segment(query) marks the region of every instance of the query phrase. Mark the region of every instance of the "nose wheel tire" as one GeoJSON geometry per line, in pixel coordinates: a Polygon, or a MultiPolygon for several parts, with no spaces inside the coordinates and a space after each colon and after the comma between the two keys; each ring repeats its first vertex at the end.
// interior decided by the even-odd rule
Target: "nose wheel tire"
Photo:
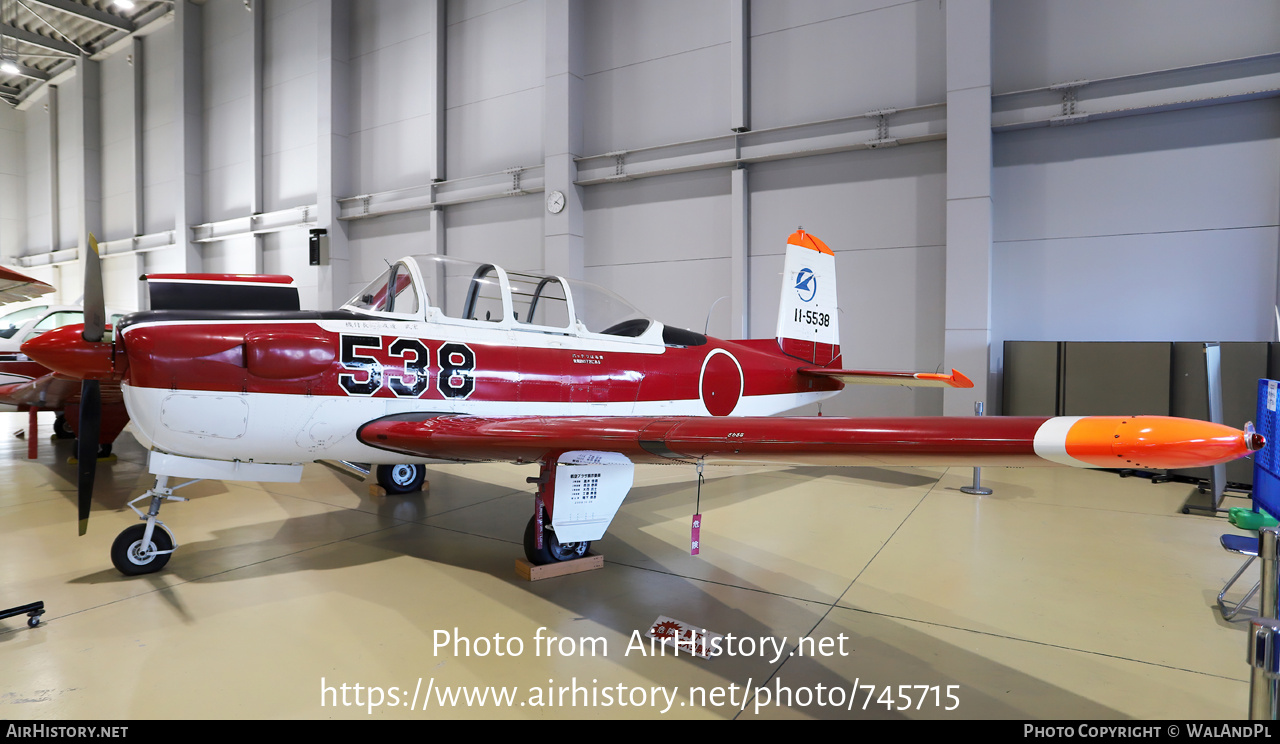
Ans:
{"type": "Polygon", "coordinates": [[[530,517],[524,535],[524,549],[527,560],[534,565],[545,565],[584,557],[592,544],[588,541],[561,544],[556,538],[554,530],[544,527],[543,534],[543,548],[539,550],[535,546],[535,527],[534,518],[530,517]]]}
{"type": "Polygon", "coordinates": [[[425,466],[418,464],[398,464],[394,465],[379,465],[376,470],[377,482],[390,494],[402,494],[420,491],[425,479],[425,466]]]}
{"type": "Polygon", "coordinates": [[[164,567],[170,559],[171,553],[156,554],[159,551],[171,551],[173,547],[172,540],[167,531],[158,526],[153,531],[151,542],[144,545],[143,540],[146,524],[136,524],[122,531],[115,540],[111,549],[112,562],[121,573],[128,576],[140,575],[157,571],[164,567]]]}

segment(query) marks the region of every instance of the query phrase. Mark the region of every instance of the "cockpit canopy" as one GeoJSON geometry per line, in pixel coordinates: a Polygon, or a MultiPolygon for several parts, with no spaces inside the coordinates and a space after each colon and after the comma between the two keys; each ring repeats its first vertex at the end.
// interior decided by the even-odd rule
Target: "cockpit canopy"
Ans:
{"type": "Polygon", "coordinates": [[[578,335],[590,334],[634,338],[662,344],[662,326],[613,292],[588,282],[522,271],[509,272],[493,264],[484,264],[438,255],[421,255],[402,258],[345,304],[348,309],[398,319],[412,319],[451,324],[489,324],[514,329],[578,335]]]}

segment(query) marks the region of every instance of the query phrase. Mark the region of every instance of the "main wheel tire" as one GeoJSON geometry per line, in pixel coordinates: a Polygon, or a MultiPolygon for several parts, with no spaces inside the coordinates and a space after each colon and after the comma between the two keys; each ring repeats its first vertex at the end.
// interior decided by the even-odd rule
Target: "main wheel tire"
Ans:
{"type": "Polygon", "coordinates": [[[557,539],[554,530],[544,527],[543,534],[543,548],[539,550],[535,546],[535,528],[534,517],[530,517],[524,536],[524,548],[527,560],[534,565],[545,565],[584,557],[592,544],[588,541],[561,544],[557,539]]]}
{"type": "Polygon", "coordinates": [[[173,549],[172,540],[167,531],[158,526],[153,531],[150,550],[145,550],[142,542],[146,524],[136,524],[122,531],[114,541],[111,550],[111,557],[114,565],[123,575],[132,576],[155,572],[164,567],[171,557],[171,553],[156,554],[156,551],[169,551],[173,549]]]}
{"type": "Polygon", "coordinates": [[[55,437],[60,440],[72,439],[76,439],[76,434],[71,428],[69,423],[64,415],[58,415],[55,419],[53,430],[55,437]]]}
{"type": "Polygon", "coordinates": [[[425,466],[418,464],[398,464],[394,465],[379,465],[376,470],[377,482],[390,494],[402,494],[420,491],[425,479],[425,466]]]}
{"type": "Polygon", "coordinates": [[[104,444],[99,444],[97,457],[100,459],[105,459],[111,455],[113,448],[112,443],[108,443],[104,444]]]}

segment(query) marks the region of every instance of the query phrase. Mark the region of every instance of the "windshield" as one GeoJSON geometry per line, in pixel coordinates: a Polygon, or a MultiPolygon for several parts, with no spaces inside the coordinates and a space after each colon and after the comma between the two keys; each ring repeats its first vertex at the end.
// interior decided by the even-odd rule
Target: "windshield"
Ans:
{"type": "Polygon", "coordinates": [[[569,278],[568,282],[574,303],[574,307],[578,322],[592,333],[629,337],[637,337],[643,334],[651,324],[651,320],[643,313],[620,296],[600,286],[569,278]]]}
{"type": "Polygon", "coordinates": [[[0,317],[0,338],[12,338],[25,323],[48,309],[47,304],[16,310],[0,317]]]}
{"type": "Polygon", "coordinates": [[[418,312],[419,304],[416,291],[413,286],[408,268],[402,264],[397,263],[367,285],[354,297],[345,304],[358,309],[379,312],[390,312],[406,314],[414,314],[418,312]]]}

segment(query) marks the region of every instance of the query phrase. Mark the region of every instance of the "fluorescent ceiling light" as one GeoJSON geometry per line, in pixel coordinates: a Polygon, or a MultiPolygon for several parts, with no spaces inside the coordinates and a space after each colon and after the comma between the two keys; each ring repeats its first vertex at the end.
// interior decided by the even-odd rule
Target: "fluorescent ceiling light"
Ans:
{"type": "Polygon", "coordinates": [[[113,0],[113,4],[117,7],[123,10],[131,10],[135,7],[135,3],[131,0],[113,0]]]}
{"type": "Polygon", "coordinates": [[[13,60],[7,59],[2,60],[4,61],[0,61],[0,72],[2,72],[13,75],[19,74],[20,70],[16,63],[13,60]]]}

